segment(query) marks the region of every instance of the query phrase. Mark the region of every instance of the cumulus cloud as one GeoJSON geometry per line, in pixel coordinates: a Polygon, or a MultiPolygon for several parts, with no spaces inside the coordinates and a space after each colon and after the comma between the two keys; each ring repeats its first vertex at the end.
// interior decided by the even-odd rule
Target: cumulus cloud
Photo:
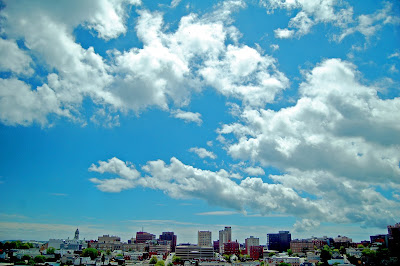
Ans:
{"type": "Polygon", "coordinates": [[[314,230],[321,224],[317,221],[316,221],[308,219],[303,219],[299,221],[297,221],[295,222],[294,227],[294,231],[297,232],[302,232],[314,230]]]}
{"type": "Polygon", "coordinates": [[[59,115],[59,116],[70,117],[70,113],[66,110],[63,110],[60,106],[60,104],[55,92],[46,85],[39,87],[35,90],[31,90],[30,85],[26,84],[26,83],[15,78],[5,79],[0,78],[0,121],[5,124],[14,126],[17,125],[29,125],[36,122],[43,126],[48,123],[47,116],[50,112],[59,115]]]}
{"type": "Polygon", "coordinates": [[[24,51],[19,48],[15,41],[11,40],[7,40],[0,38],[0,71],[10,71],[17,74],[21,74],[29,76],[29,75],[33,74],[33,69],[31,68],[32,60],[30,56],[24,51]]]}
{"type": "Polygon", "coordinates": [[[244,168],[243,171],[252,176],[256,176],[265,175],[265,174],[264,170],[260,167],[246,167],[248,168],[244,168]]]}
{"type": "MultiPolygon", "coordinates": [[[[225,1],[217,5],[212,12],[201,16],[191,13],[181,18],[176,31],[166,31],[162,14],[142,9],[136,22],[135,30],[139,39],[143,44],[142,48],[134,47],[123,51],[113,50],[108,51],[109,60],[105,60],[93,47],[83,48],[75,39],[73,30],[80,26],[89,30],[106,40],[117,37],[126,32],[126,21],[131,5],[139,5],[141,1],[104,0],[90,2],[68,1],[55,4],[27,1],[9,1],[2,11],[2,29],[9,39],[2,39],[0,44],[15,63],[12,67],[7,61],[2,61],[1,68],[17,74],[32,74],[30,54],[34,54],[45,63],[48,74],[42,77],[48,87],[53,91],[59,107],[69,114],[70,119],[86,124],[85,119],[79,110],[85,97],[91,99],[100,110],[108,110],[113,113],[109,119],[98,119],[99,114],[91,118],[92,123],[104,122],[108,126],[118,124],[116,111],[124,113],[131,111],[138,113],[153,105],[169,112],[171,105],[177,108],[188,105],[192,91],[198,91],[207,86],[211,86],[223,95],[240,99],[246,104],[261,105],[273,101],[275,95],[288,86],[288,79],[275,67],[275,60],[269,56],[260,54],[257,50],[238,43],[240,32],[232,24],[231,14],[246,6],[243,1],[225,1]],[[23,40],[27,51],[20,50],[14,40],[23,40]]],[[[200,116],[196,113],[185,113],[179,110],[174,114],[180,118],[200,123],[200,116]]],[[[44,123],[48,115],[58,113],[39,105],[41,116],[39,123],[44,123]]],[[[24,122],[17,120],[8,123],[26,125],[34,123],[35,119],[29,119],[24,122]]],[[[32,93],[37,88],[31,88],[32,93]]],[[[106,114],[102,117],[110,117],[106,114]]]]}
{"type": "Polygon", "coordinates": [[[193,152],[197,154],[200,158],[204,158],[208,157],[212,159],[216,159],[217,156],[212,152],[207,150],[204,148],[193,147],[188,150],[191,152],[193,152]]]}
{"type": "Polygon", "coordinates": [[[305,80],[300,86],[300,97],[295,105],[275,111],[271,110],[244,108],[240,121],[222,126],[218,132],[222,135],[233,134],[238,141],[231,143],[225,143],[229,153],[233,158],[258,162],[265,166],[275,166],[289,174],[281,176],[269,176],[274,180],[288,187],[317,197],[326,209],[335,209],[334,205],[344,207],[336,212],[341,212],[342,222],[363,222],[380,226],[395,221],[394,216],[390,212],[398,203],[389,200],[377,191],[377,187],[386,184],[394,188],[399,185],[399,150],[400,128],[395,121],[400,119],[400,98],[379,99],[377,87],[363,85],[358,79],[359,74],[353,64],[337,59],[330,59],[324,61],[305,75],[305,80]],[[381,206],[379,214],[383,219],[368,214],[373,206],[381,206]]]}
{"type": "Polygon", "coordinates": [[[172,111],[173,116],[176,118],[184,120],[186,122],[193,122],[198,124],[199,125],[203,124],[202,123],[201,114],[197,112],[196,113],[185,111],[178,109],[179,110],[172,111]]]}
{"type": "MultiPolygon", "coordinates": [[[[141,169],[149,175],[132,179],[119,175],[115,178],[103,179],[92,178],[90,181],[97,185],[98,189],[107,192],[119,192],[123,189],[127,189],[139,186],[163,191],[171,197],[178,199],[186,199],[195,198],[204,200],[210,204],[232,209],[236,212],[246,213],[248,209],[263,215],[278,213],[292,215],[304,220],[295,224],[296,230],[303,230],[318,225],[310,221],[318,220],[322,222],[326,221],[338,223],[347,223],[358,222],[363,225],[376,226],[384,226],[394,222],[400,213],[392,210],[399,210],[399,202],[389,200],[361,181],[353,183],[345,179],[341,180],[327,172],[310,171],[304,172],[293,170],[288,174],[281,176],[271,176],[276,183],[272,184],[263,182],[260,178],[246,178],[238,183],[229,178],[229,173],[224,170],[215,171],[204,170],[184,164],[175,158],[171,158],[169,166],[163,160],[150,161],[141,169]],[[303,191],[316,195],[316,199],[301,196],[303,191]]],[[[98,172],[121,173],[127,168],[132,169],[123,163],[114,164],[115,157],[107,162],[99,161],[99,167],[92,165],[90,169],[104,169],[98,172]]]]}
{"type": "Polygon", "coordinates": [[[274,29],[275,37],[278,38],[283,39],[292,38],[294,34],[294,30],[285,29],[281,29],[279,28],[275,30],[274,29]]]}

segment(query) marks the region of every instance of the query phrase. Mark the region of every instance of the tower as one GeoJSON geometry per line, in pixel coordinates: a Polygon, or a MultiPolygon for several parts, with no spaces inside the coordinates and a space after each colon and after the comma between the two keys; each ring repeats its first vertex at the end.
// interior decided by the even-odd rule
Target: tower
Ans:
{"type": "Polygon", "coordinates": [[[78,227],[75,232],[74,240],[79,240],[79,232],[78,227]]]}

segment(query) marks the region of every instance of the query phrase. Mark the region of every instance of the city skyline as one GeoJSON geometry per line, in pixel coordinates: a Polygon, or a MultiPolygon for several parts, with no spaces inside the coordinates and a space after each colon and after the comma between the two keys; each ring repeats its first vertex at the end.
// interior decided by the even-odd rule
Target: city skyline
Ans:
{"type": "Polygon", "coordinates": [[[345,235],[357,242],[387,231],[385,226],[400,222],[400,47],[400,3],[396,1],[315,0],[207,1],[174,0],[170,1],[111,0],[91,1],[33,1],[17,0],[0,3],[0,175],[0,239],[23,238],[42,240],[68,237],[78,226],[82,239],[105,234],[116,235],[126,240],[141,230],[158,235],[166,231],[176,232],[179,242],[197,243],[197,231],[211,231],[213,240],[218,239],[219,231],[226,226],[232,226],[232,240],[258,237],[263,244],[268,233],[290,231],[295,238],[345,235]]]}

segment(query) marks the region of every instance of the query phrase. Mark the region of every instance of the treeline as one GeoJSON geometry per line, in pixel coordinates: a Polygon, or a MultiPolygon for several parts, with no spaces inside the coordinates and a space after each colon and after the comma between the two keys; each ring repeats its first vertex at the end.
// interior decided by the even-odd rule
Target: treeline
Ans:
{"type": "Polygon", "coordinates": [[[10,242],[8,241],[4,243],[2,242],[0,242],[0,249],[8,250],[13,249],[28,249],[33,248],[33,244],[31,243],[22,243],[22,242],[18,240],[16,241],[12,241],[10,242]]]}

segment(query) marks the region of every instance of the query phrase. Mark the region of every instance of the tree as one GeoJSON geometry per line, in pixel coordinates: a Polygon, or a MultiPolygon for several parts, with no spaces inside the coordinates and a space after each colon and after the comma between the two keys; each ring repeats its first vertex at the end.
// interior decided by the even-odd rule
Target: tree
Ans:
{"type": "Polygon", "coordinates": [[[341,255],[342,253],[342,255],[346,253],[346,250],[344,246],[340,246],[340,251],[339,249],[340,253],[341,255]]]}
{"type": "Polygon", "coordinates": [[[170,262],[166,265],[169,266],[173,266],[173,263],[170,262]]]}
{"type": "Polygon", "coordinates": [[[149,264],[156,264],[157,262],[157,257],[156,256],[152,256],[149,262],[149,264]]]}
{"type": "Polygon", "coordinates": [[[268,256],[271,257],[277,254],[273,253],[275,252],[271,252],[271,254],[270,252],[268,256]]]}
{"type": "Polygon", "coordinates": [[[288,249],[287,252],[290,257],[293,253],[291,249],[288,249]]]}
{"type": "Polygon", "coordinates": [[[181,262],[181,258],[177,256],[174,255],[172,261],[174,263],[180,263],[181,262]]]}
{"type": "Polygon", "coordinates": [[[51,247],[49,247],[46,251],[47,254],[55,254],[55,248],[51,247]]]}
{"type": "Polygon", "coordinates": [[[44,263],[46,261],[46,257],[42,255],[37,255],[39,256],[35,256],[34,261],[36,263],[44,263]]]}
{"type": "Polygon", "coordinates": [[[28,260],[28,262],[31,258],[31,256],[25,254],[25,255],[22,256],[22,260],[25,260],[23,261],[28,260]]]}
{"type": "Polygon", "coordinates": [[[278,264],[278,266],[291,266],[291,264],[282,262],[283,263],[278,264]]]}
{"type": "Polygon", "coordinates": [[[158,262],[154,265],[157,266],[165,266],[165,262],[162,260],[161,260],[157,261],[158,262]]]}
{"type": "Polygon", "coordinates": [[[364,249],[365,248],[363,244],[359,244],[358,243],[357,248],[364,249]]]}
{"type": "Polygon", "coordinates": [[[29,249],[30,247],[31,246],[27,243],[24,243],[20,245],[20,249],[29,249]]]}
{"type": "Polygon", "coordinates": [[[96,258],[97,258],[98,254],[98,250],[94,248],[87,248],[82,251],[82,257],[90,257],[92,261],[93,260],[96,258]]]}

